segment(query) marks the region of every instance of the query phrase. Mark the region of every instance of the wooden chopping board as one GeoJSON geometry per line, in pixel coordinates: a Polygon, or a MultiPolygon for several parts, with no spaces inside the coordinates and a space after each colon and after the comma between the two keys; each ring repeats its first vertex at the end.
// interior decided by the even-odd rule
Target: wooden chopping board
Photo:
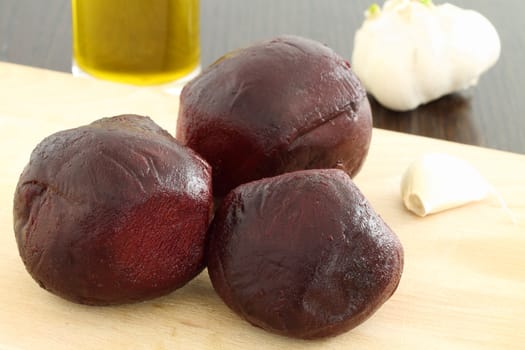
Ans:
{"type": "Polygon", "coordinates": [[[174,133],[179,99],[154,88],[139,88],[85,79],[76,79],[69,75],[4,63],[0,65],[0,349],[523,349],[525,342],[525,190],[525,156],[375,129],[370,153],[363,169],[355,180],[375,208],[399,236],[405,248],[405,269],[398,291],[375,315],[355,329],[338,337],[316,341],[301,341],[274,335],[251,326],[231,312],[216,295],[205,272],[186,286],[165,297],[137,304],[114,307],[88,307],[67,302],[39,288],[25,270],[17,251],[12,226],[12,199],[18,176],[27,162],[31,151],[42,138],[56,131],[85,124],[101,117],[125,113],[147,114],[170,132],[174,133]],[[515,224],[494,198],[425,218],[416,217],[405,210],[400,199],[399,184],[402,173],[414,158],[429,151],[445,152],[463,158],[475,166],[501,194],[516,219],[515,224]]]}

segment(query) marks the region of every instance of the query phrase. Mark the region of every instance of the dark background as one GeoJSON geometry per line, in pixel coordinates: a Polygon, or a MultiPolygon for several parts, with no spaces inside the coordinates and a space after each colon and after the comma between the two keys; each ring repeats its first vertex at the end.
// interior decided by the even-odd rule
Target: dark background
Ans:
{"type": "MultiPolygon", "coordinates": [[[[483,76],[477,86],[466,91],[448,96],[410,112],[400,113],[389,111],[372,100],[375,127],[384,128],[515,152],[525,153],[525,76],[523,68],[525,61],[525,37],[524,24],[525,2],[518,0],[450,0],[456,5],[477,10],[486,16],[496,26],[502,42],[502,54],[497,64],[483,76]]],[[[316,39],[330,46],[347,59],[351,58],[354,33],[364,20],[363,13],[372,1],[358,0],[201,0],[201,29],[202,63],[204,67],[226,52],[254,41],[282,34],[296,34],[316,39]]],[[[66,72],[71,68],[71,12],[69,0],[0,0],[0,60],[66,72]]],[[[433,0],[437,5],[443,1],[433,0]]]]}

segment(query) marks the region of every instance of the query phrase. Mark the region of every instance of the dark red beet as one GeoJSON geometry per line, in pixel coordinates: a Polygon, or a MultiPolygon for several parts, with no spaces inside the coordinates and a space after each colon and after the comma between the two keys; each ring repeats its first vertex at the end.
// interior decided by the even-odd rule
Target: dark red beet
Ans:
{"type": "Polygon", "coordinates": [[[103,305],[138,301],[165,294],[185,284],[203,269],[205,237],[212,207],[211,176],[210,166],[192,151],[182,145],[148,118],[132,115],[100,119],[89,125],[56,133],[43,140],[33,152],[29,163],[21,174],[14,198],[14,227],[20,254],[29,273],[45,289],[69,300],[81,303],[103,305]]]}
{"type": "Polygon", "coordinates": [[[229,307],[252,324],[283,335],[301,338],[315,338],[336,335],[355,327],[369,317],[393,294],[399,283],[403,265],[403,249],[397,237],[376,213],[344,171],[332,169],[298,171],[241,185],[227,195],[216,214],[210,230],[210,242],[208,252],[208,271],[215,290],[229,307]]]}
{"type": "Polygon", "coordinates": [[[209,67],[198,77],[186,85],[182,92],[177,128],[177,138],[203,156],[213,168],[213,183],[215,195],[221,196],[242,183],[291,171],[316,168],[341,168],[353,177],[358,172],[366,157],[371,139],[372,125],[371,113],[365,90],[346,62],[333,51],[320,43],[307,39],[291,36],[285,36],[230,53],[209,67]]]}

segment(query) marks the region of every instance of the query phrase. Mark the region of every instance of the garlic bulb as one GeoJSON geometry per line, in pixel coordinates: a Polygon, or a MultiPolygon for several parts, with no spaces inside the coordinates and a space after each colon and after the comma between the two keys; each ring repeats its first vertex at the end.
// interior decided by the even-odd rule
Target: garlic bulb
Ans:
{"type": "Polygon", "coordinates": [[[486,198],[491,192],[491,187],[483,177],[467,162],[449,155],[437,153],[431,153],[425,155],[409,166],[402,179],[401,190],[403,201],[406,207],[417,215],[423,216],[459,206],[486,198]]]}
{"type": "Polygon", "coordinates": [[[394,110],[409,110],[447,94],[470,87],[476,84],[481,74],[495,64],[500,54],[500,40],[496,30],[486,17],[475,11],[462,9],[450,4],[435,5],[429,0],[388,0],[381,9],[378,5],[372,5],[366,13],[366,19],[360,29],[356,32],[352,59],[353,69],[370,93],[383,105],[394,110]]]}

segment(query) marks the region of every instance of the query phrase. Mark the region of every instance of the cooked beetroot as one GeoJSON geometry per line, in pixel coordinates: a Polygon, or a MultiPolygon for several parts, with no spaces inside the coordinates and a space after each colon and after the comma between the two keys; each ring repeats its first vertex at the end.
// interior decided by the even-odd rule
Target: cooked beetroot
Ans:
{"type": "Polygon", "coordinates": [[[283,335],[301,338],[314,338],[336,335],[355,327],[369,317],[391,296],[398,286],[403,266],[403,249],[397,237],[376,213],[349,177],[343,171],[332,169],[298,171],[241,185],[226,196],[212,223],[208,253],[208,271],[215,290],[229,307],[252,324],[283,335]]]}
{"type": "Polygon", "coordinates": [[[14,198],[14,227],[20,255],[29,273],[43,288],[64,298],[81,303],[102,305],[132,302],[163,295],[185,284],[203,269],[205,236],[212,206],[211,174],[209,165],[193,152],[179,143],[150,119],[134,115],[124,115],[99,120],[89,125],[56,133],[43,140],[33,152],[29,163],[21,174],[14,198]]]}
{"type": "Polygon", "coordinates": [[[291,36],[284,36],[229,53],[208,68],[198,77],[186,85],[181,94],[177,131],[177,138],[203,156],[213,168],[213,183],[215,195],[222,196],[238,185],[254,180],[296,170],[319,168],[341,168],[353,177],[359,170],[367,154],[371,138],[372,126],[371,113],[365,90],[347,62],[326,46],[312,40],[291,36]]]}

